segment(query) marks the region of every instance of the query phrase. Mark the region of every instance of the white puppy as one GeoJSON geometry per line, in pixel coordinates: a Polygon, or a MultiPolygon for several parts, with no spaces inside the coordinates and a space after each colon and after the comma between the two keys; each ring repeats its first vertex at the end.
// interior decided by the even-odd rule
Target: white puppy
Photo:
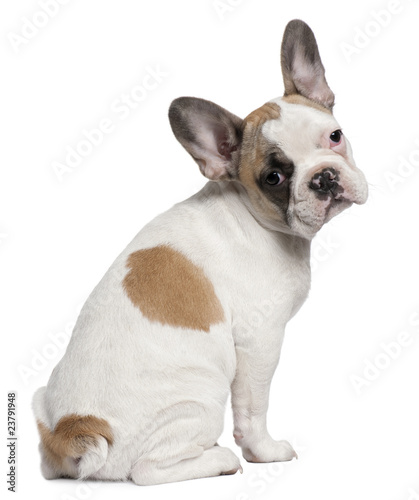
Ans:
{"type": "Polygon", "coordinates": [[[313,33],[303,21],[291,21],[284,32],[281,61],[285,86],[285,96],[269,101],[243,120],[207,100],[185,97],[174,100],[168,114],[174,134],[198,164],[202,174],[210,180],[200,192],[161,215],[145,226],[112,265],[83,307],[65,355],[52,374],[48,384],[35,393],[33,405],[41,437],[42,472],[46,478],[68,477],[121,480],[132,479],[136,484],[146,485],[233,473],[242,468],[235,453],[216,444],[222,431],[226,400],[231,389],[236,441],[246,460],[255,462],[290,461],[296,454],[287,441],[274,441],[267,431],[266,416],[270,384],[279,359],[285,326],[306,299],[310,284],[310,241],[322,225],[351,204],[366,202],[368,188],[363,174],[356,168],[349,145],[332,113],[334,95],[328,86],[313,33]],[[257,307],[268,302],[271,306],[261,322],[257,307]]]}

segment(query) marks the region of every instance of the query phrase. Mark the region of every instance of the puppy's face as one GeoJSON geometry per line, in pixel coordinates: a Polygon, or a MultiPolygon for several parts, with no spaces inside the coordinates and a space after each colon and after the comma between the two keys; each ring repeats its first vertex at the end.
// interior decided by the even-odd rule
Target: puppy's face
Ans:
{"type": "Polygon", "coordinates": [[[269,228],[310,238],[329,220],[353,203],[365,203],[367,196],[367,186],[363,173],[355,166],[349,142],[329,109],[301,96],[289,96],[272,100],[249,115],[244,121],[243,135],[238,173],[238,180],[247,191],[255,217],[265,226],[269,228]]]}
{"type": "Polygon", "coordinates": [[[281,61],[285,90],[284,96],[269,102],[251,113],[243,120],[210,101],[187,97],[176,99],[170,107],[169,117],[172,128],[177,138],[198,164],[202,173],[211,180],[232,180],[248,194],[243,198],[256,219],[267,228],[308,238],[312,238],[322,225],[353,203],[365,203],[368,194],[367,183],[361,171],[356,168],[349,143],[333,115],[334,95],[326,82],[324,70],[313,33],[304,22],[296,20],[287,25],[282,42],[281,61]]]}

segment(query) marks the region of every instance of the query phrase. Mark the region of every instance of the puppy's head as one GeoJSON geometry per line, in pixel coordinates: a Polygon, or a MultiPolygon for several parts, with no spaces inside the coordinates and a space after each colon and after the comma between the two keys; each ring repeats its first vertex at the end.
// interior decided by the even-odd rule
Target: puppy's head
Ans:
{"type": "Polygon", "coordinates": [[[285,91],[283,97],[272,100],[251,113],[243,120],[215,104],[202,99],[184,97],[174,100],[169,111],[169,118],[174,134],[198,164],[203,175],[212,180],[233,180],[247,193],[248,207],[259,222],[267,228],[311,238],[330,219],[353,203],[363,204],[366,200],[368,191],[365,177],[355,165],[350,145],[333,115],[334,95],[327,84],[316,41],[310,28],[303,21],[294,20],[287,25],[282,42],[281,60],[285,91]]]}

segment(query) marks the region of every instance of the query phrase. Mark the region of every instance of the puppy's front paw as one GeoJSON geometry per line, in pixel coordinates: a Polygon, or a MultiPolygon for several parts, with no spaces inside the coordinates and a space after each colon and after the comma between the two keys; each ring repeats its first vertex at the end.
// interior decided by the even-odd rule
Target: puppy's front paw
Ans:
{"type": "Polygon", "coordinates": [[[278,441],[270,440],[269,442],[259,443],[255,446],[251,448],[243,448],[242,452],[245,459],[247,462],[261,463],[289,461],[294,458],[298,458],[298,455],[288,441],[284,440],[278,441]]]}

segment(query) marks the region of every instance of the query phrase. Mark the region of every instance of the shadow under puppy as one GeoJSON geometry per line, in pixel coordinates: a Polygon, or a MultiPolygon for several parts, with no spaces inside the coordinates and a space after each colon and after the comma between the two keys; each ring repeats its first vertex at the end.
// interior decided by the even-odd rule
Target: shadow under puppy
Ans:
{"type": "Polygon", "coordinates": [[[47,386],[39,389],[34,396],[33,406],[41,438],[42,473],[48,479],[62,477],[122,480],[131,479],[139,486],[234,473],[241,468],[238,457],[229,449],[216,444],[222,432],[226,400],[231,390],[235,439],[246,461],[265,462],[290,460],[297,455],[287,441],[275,441],[268,433],[266,423],[270,383],[279,360],[285,325],[305,301],[310,285],[310,241],[324,223],[353,203],[363,204],[367,198],[367,185],[363,174],[355,166],[350,146],[332,112],[334,96],[327,83],[314,35],[305,23],[294,19],[285,27],[281,57],[285,95],[270,101],[241,119],[210,101],[189,97],[178,98],[170,106],[169,117],[173,132],[209,180],[201,191],[170,209],[145,226],[119,256],[91,294],[81,312],[65,355],[53,372],[47,386]],[[266,299],[275,305],[260,324],[254,321],[255,308],[266,299]]]}

